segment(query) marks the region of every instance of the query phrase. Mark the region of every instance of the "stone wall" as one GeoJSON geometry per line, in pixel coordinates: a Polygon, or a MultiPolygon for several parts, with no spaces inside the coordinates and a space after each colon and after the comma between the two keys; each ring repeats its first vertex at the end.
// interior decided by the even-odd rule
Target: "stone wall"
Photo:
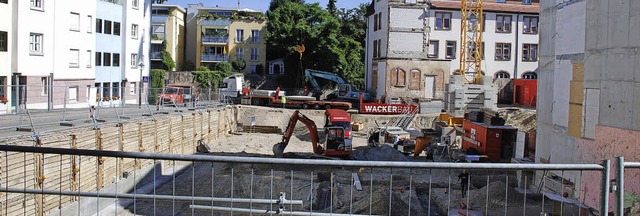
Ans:
{"type": "MultiPolygon", "coordinates": [[[[140,120],[117,124],[113,123],[100,125],[99,129],[87,128],[80,128],[42,134],[36,141],[27,136],[0,141],[1,145],[18,145],[62,148],[138,152],[146,152],[176,154],[195,154],[198,140],[209,143],[236,130],[237,118],[237,108],[225,108],[218,110],[210,110],[199,112],[185,113],[181,115],[158,117],[154,120],[150,119],[140,120]]],[[[0,182],[6,183],[9,188],[19,188],[90,192],[102,189],[115,182],[116,178],[123,179],[123,173],[130,173],[153,164],[153,160],[140,160],[116,158],[63,155],[48,155],[13,152],[1,152],[0,157],[0,182]]],[[[58,210],[60,204],[64,207],[78,200],[78,197],[64,196],[60,199],[58,195],[25,195],[18,193],[5,193],[0,196],[0,215],[14,215],[26,213],[26,215],[46,215],[58,210]]]]}

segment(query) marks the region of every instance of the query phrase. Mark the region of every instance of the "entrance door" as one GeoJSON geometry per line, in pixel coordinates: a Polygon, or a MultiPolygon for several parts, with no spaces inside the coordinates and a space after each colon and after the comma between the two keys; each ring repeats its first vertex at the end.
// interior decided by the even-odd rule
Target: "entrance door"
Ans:
{"type": "Polygon", "coordinates": [[[78,87],[70,87],[68,93],[68,98],[69,102],[75,103],[76,101],[77,103],[78,87]]]}
{"type": "Polygon", "coordinates": [[[426,76],[425,79],[425,89],[424,87],[425,93],[425,98],[429,99],[434,98],[435,88],[435,76],[426,76]]]}

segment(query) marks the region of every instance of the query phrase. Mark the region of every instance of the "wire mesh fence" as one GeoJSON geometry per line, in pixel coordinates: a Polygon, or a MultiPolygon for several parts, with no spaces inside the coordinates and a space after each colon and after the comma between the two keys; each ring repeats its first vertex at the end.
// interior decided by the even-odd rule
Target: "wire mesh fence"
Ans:
{"type": "MultiPolygon", "coordinates": [[[[609,171],[606,160],[603,164],[491,164],[322,160],[257,157],[218,156],[203,154],[176,154],[39,147],[11,145],[0,145],[1,159],[0,191],[5,192],[0,199],[2,215],[94,215],[295,215],[523,215],[555,214],[560,215],[593,215],[595,211],[545,194],[532,184],[536,172],[555,171],[563,175],[589,173],[602,176],[609,171]]],[[[546,180],[541,178],[543,186],[546,180]]]]}

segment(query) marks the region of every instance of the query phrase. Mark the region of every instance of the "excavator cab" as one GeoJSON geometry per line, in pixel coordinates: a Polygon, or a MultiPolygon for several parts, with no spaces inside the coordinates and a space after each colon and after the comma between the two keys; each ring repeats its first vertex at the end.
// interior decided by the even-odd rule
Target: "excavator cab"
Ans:
{"type": "Polygon", "coordinates": [[[331,151],[344,151],[345,149],[346,142],[345,141],[345,137],[344,128],[340,127],[326,127],[325,129],[326,141],[323,146],[325,150],[325,154],[330,155],[331,155],[331,151]]]}

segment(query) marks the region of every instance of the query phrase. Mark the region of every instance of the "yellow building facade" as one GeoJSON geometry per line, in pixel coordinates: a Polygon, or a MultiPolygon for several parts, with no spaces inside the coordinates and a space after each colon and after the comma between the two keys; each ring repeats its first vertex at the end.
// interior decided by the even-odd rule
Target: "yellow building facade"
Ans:
{"type": "Polygon", "coordinates": [[[261,12],[249,9],[243,9],[221,8],[217,7],[209,8],[205,7],[201,4],[189,5],[187,11],[187,37],[186,60],[194,63],[195,67],[206,66],[212,70],[217,63],[226,61],[230,62],[236,60],[243,59],[246,63],[246,67],[240,72],[247,73],[263,73],[266,67],[266,44],[264,38],[267,20],[265,15],[261,12]]]}
{"type": "Polygon", "coordinates": [[[151,37],[151,50],[150,57],[152,68],[164,68],[164,65],[162,61],[162,49],[166,50],[171,56],[175,64],[175,68],[168,68],[168,70],[179,70],[183,65],[185,61],[185,40],[186,36],[185,19],[186,11],[181,7],[176,5],[152,4],[151,37]],[[166,47],[165,49],[161,43],[165,42],[166,47]]]}

